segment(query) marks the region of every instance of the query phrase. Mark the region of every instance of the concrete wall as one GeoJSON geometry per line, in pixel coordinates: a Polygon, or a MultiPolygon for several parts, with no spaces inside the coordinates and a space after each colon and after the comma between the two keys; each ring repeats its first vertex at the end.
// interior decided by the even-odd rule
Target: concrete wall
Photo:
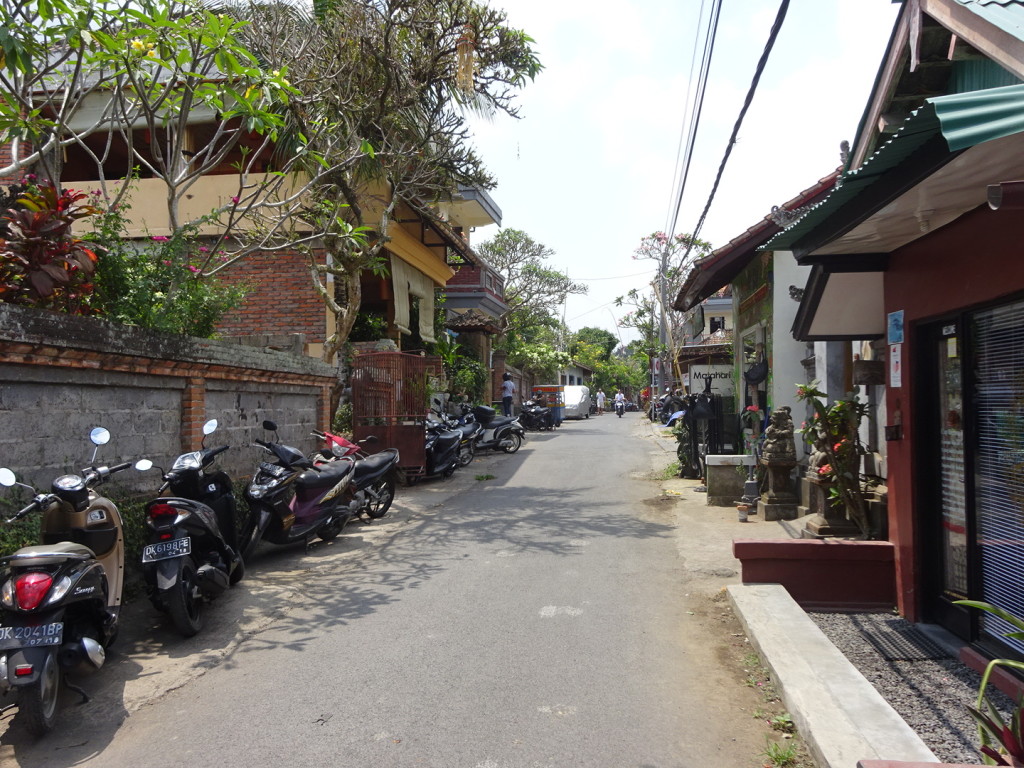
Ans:
{"type": "MultiPolygon", "coordinates": [[[[54,476],[86,467],[93,450],[87,436],[93,427],[104,426],[111,431],[111,442],[100,448],[97,463],[111,464],[145,457],[166,468],[179,453],[200,447],[203,422],[213,417],[221,423],[209,444],[233,446],[218,461],[234,478],[250,474],[263,451],[250,446],[254,438],[265,436],[260,426],[267,417],[277,422],[282,441],[308,451],[317,445],[309,430],[325,426],[334,371],[317,359],[196,338],[158,334],[103,321],[0,304],[0,465],[12,468],[20,478],[47,489],[54,476]]],[[[122,472],[118,477],[124,486],[141,491],[153,490],[157,480],[153,473],[122,472]]]]}

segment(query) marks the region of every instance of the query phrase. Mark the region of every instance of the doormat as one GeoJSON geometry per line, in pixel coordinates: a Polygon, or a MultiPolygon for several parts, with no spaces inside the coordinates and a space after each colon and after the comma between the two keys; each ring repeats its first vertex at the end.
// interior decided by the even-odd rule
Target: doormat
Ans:
{"type": "Polygon", "coordinates": [[[903,619],[887,618],[873,618],[869,620],[857,622],[865,638],[886,661],[916,661],[949,659],[949,655],[943,648],[930,639],[921,631],[903,619]]]}

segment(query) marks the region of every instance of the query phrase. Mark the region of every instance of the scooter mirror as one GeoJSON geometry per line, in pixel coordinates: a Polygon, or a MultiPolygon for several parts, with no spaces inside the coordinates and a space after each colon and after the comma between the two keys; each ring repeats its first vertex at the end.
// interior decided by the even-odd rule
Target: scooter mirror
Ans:
{"type": "Polygon", "coordinates": [[[378,443],[379,439],[374,435],[369,435],[359,442],[366,443],[372,445],[378,443]]]}
{"type": "Polygon", "coordinates": [[[270,420],[263,420],[262,425],[263,429],[269,431],[276,431],[277,427],[276,423],[270,420]]]}
{"type": "Polygon", "coordinates": [[[142,471],[146,471],[152,468],[153,464],[151,460],[147,459],[139,459],[135,465],[135,469],[142,471]]]}
{"type": "Polygon", "coordinates": [[[108,430],[102,427],[95,427],[90,434],[90,440],[97,446],[106,444],[110,439],[110,434],[108,430]]]}
{"type": "Polygon", "coordinates": [[[204,424],[202,430],[204,435],[208,435],[213,433],[218,427],[218,420],[214,419],[211,419],[204,424]]]}
{"type": "Polygon", "coordinates": [[[12,470],[5,467],[0,469],[0,485],[7,487],[13,487],[16,483],[16,478],[12,470]]]}

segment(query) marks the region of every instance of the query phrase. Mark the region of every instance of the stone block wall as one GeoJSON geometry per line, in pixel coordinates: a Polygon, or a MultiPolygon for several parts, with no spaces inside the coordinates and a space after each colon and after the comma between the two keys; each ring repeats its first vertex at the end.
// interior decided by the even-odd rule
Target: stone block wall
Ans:
{"type": "MultiPolygon", "coordinates": [[[[282,441],[308,452],[318,445],[309,430],[327,427],[330,388],[336,375],[330,366],[308,357],[215,341],[153,333],[102,321],[0,304],[0,466],[10,467],[21,478],[45,490],[56,475],[84,468],[93,454],[88,432],[98,425],[111,431],[111,442],[100,448],[97,462],[105,465],[146,457],[166,469],[178,454],[201,446],[203,422],[216,417],[220,424],[209,445],[232,445],[217,461],[234,478],[247,476],[266,453],[252,445],[253,439],[266,437],[260,425],[265,418],[277,422],[282,441]]],[[[154,473],[119,473],[118,481],[133,490],[150,491],[159,483],[154,473]]]]}

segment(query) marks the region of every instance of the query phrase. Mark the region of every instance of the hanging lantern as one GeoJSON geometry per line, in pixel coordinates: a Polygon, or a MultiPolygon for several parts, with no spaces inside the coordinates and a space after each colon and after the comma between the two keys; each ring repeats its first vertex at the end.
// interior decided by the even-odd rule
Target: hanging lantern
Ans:
{"type": "Polygon", "coordinates": [[[468,95],[474,91],[474,60],[475,42],[472,29],[469,25],[466,25],[456,45],[456,85],[459,90],[468,95]]]}

